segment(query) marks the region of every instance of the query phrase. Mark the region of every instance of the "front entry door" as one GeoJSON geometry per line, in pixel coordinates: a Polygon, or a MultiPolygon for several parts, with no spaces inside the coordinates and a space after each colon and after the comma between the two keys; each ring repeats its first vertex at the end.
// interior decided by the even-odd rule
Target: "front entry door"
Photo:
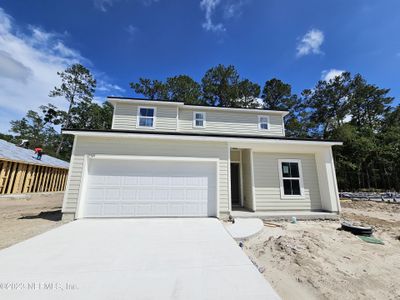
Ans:
{"type": "Polygon", "coordinates": [[[231,196],[232,206],[239,206],[240,204],[240,176],[240,164],[238,163],[231,163],[231,196]]]}

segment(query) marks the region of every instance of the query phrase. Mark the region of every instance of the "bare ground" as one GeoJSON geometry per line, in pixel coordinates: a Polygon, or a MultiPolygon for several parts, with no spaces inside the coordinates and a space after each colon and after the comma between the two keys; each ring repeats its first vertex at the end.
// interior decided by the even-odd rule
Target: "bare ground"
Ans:
{"type": "Polygon", "coordinates": [[[244,242],[244,250],[259,267],[264,270],[263,274],[283,299],[400,299],[400,204],[365,202],[350,202],[342,202],[342,218],[375,226],[374,236],[384,241],[384,245],[371,244],[367,243],[350,233],[338,230],[340,226],[339,222],[329,221],[308,221],[292,224],[285,222],[276,222],[281,226],[275,227],[265,226],[263,232],[249,240],[244,242]]]}
{"type": "Polygon", "coordinates": [[[44,194],[34,194],[21,198],[0,198],[0,249],[8,247],[14,244],[61,225],[66,222],[61,220],[61,210],[63,193],[48,193],[44,194]]]}

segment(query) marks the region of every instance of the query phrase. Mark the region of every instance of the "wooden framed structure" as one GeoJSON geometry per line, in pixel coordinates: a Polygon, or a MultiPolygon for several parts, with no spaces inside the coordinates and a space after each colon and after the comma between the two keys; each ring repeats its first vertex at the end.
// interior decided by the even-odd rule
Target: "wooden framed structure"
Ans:
{"type": "Polygon", "coordinates": [[[69,164],[61,160],[45,155],[43,155],[41,160],[36,159],[32,150],[19,147],[0,139],[0,195],[9,194],[64,191],[66,186],[69,164]]]}

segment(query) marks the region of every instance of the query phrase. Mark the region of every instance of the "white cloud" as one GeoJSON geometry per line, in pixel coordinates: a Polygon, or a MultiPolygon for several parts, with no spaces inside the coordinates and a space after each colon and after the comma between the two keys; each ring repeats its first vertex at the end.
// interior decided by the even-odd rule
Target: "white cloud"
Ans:
{"type": "Polygon", "coordinates": [[[95,0],[93,1],[95,8],[96,8],[103,12],[105,12],[109,9],[108,8],[112,7],[115,1],[116,0],[95,0]]]}
{"type": "Polygon", "coordinates": [[[107,92],[107,93],[115,91],[118,92],[125,92],[125,89],[115,84],[112,84],[100,79],[101,80],[97,80],[97,85],[96,90],[100,92],[107,92]]]}
{"type": "Polygon", "coordinates": [[[322,51],[320,49],[321,46],[324,41],[324,33],[320,30],[316,29],[312,29],[305,34],[300,41],[297,46],[297,56],[299,57],[310,54],[322,54],[322,51]]]}
{"type": "Polygon", "coordinates": [[[132,36],[133,36],[137,33],[139,29],[131,24],[126,28],[126,31],[132,36]]]}
{"type": "MultiPolygon", "coordinates": [[[[48,95],[52,89],[61,83],[56,71],[61,71],[70,65],[77,62],[90,64],[89,60],[85,59],[77,50],[68,47],[62,39],[65,36],[55,33],[49,33],[37,27],[31,26],[27,28],[21,28],[17,27],[13,19],[0,8],[0,120],[0,132],[6,132],[9,127],[9,120],[18,119],[25,115],[29,109],[36,110],[39,106],[50,102],[62,108],[66,108],[66,101],[61,98],[49,98],[48,95]]],[[[103,86],[111,90],[112,89],[120,92],[119,87],[108,83],[108,80],[104,80],[103,86]]]]}
{"type": "Polygon", "coordinates": [[[342,70],[334,69],[329,69],[331,70],[323,70],[321,75],[321,79],[325,81],[329,81],[335,79],[335,77],[339,76],[346,71],[342,70]]]}
{"type": "Polygon", "coordinates": [[[226,30],[222,23],[219,23],[215,24],[212,19],[213,14],[214,14],[217,7],[220,3],[220,0],[202,0],[200,3],[200,8],[205,11],[205,21],[202,25],[203,28],[208,31],[218,32],[222,32],[226,31],[226,30]]]}
{"type": "Polygon", "coordinates": [[[225,19],[228,19],[238,17],[242,14],[242,6],[248,1],[242,0],[230,0],[224,7],[224,9],[223,14],[225,19]]]}
{"type": "MultiPolygon", "coordinates": [[[[111,8],[114,4],[115,3],[121,1],[119,0],[93,0],[94,7],[103,12],[107,12],[109,8],[111,8]]],[[[159,2],[159,0],[136,0],[139,2],[143,5],[145,6],[149,6],[155,3],[159,2]]]]}

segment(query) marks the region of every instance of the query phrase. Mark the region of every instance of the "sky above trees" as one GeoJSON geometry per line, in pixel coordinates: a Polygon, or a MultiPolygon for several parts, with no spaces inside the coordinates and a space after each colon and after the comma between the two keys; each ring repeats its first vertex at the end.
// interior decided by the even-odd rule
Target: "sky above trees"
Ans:
{"type": "Polygon", "coordinates": [[[59,82],[57,72],[76,62],[84,63],[93,73],[97,80],[96,100],[102,102],[106,95],[134,96],[133,90],[129,86],[129,82],[137,82],[140,77],[162,79],[180,74],[186,74],[198,81],[210,67],[220,64],[234,65],[242,76],[262,86],[267,79],[278,78],[290,84],[294,93],[300,93],[303,89],[313,88],[318,80],[333,77],[343,71],[362,74],[368,81],[382,88],[390,88],[396,104],[400,98],[400,34],[400,2],[396,0],[378,1],[368,0],[340,1],[299,1],[213,0],[191,1],[157,0],[16,1],[0,1],[0,133],[9,130],[9,121],[24,116],[29,109],[35,109],[50,102],[60,106],[65,105],[62,99],[49,99],[48,94],[59,82]]]}

